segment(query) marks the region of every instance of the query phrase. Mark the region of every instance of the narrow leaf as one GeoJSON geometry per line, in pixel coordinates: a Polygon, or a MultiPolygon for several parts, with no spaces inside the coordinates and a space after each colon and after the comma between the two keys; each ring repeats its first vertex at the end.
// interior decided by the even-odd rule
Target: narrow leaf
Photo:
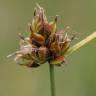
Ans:
{"type": "Polygon", "coordinates": [[[92,34],[88,36],[84,39],[78,43],[69,48],[65,54],[65,56],[68,56],[74,52],[78,49],[80,48],[91,41],[95,39],[96,39],[96,32],[93,32],[92,34]]]}

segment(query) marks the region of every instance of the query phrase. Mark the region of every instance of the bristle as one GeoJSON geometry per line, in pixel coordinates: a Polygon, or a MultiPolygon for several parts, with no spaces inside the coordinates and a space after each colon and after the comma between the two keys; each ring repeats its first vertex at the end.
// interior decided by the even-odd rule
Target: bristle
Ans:
{"type": "Polygon", "coordinates": [[[56,15],[55,18],[55,22],[57,22],[59,15],[56,15]]]}

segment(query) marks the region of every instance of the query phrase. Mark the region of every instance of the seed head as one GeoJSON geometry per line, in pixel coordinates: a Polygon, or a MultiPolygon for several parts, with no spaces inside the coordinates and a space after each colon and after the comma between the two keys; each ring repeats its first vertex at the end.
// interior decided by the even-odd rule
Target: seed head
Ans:
{"type": "Polygon", "coordinates": [[[57,31],[57,24],[58,18],[57,14],[56,16],[52,22],[48,22],[43,8],[38,4],[37,4],[35,9],[34,10],[34,14],[33,19],[29,27],[30,27],[30,35],[28,37],[24,37],[20,34],[19,33],[20,41],[20,50],[17,52],[15,52],[15,59],[14,59],[18,64],[23,65],[30,67],[37,67],[46,62],[49,62],[49,64],[60,65],[64,63],[65,61],[64,53],[67,51],[70,46],[71,40],[72,39],[68,37],[67,32],[65,35],[65,31],[57,31]]]}

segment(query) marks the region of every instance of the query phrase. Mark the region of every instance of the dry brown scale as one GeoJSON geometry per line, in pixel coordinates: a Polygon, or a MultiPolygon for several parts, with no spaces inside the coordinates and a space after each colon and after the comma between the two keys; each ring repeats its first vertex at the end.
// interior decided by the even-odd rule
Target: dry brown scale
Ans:
{"type": "Polygon", "coordinates": [[[54,21],[50,22],[50,23],[48,22],[44,12],[44,10],[41,6],[37,4],[37,5],[34,12],[34,16],[31,24],[30,25],[30,33],[29,37],[24,38],[21,34],[19,34],[20,40],[21,38],[20,43],[20,50],[16,52],[15,53],[15,58],[14,58],[17,63],[21,65],[24,65],[30,67],[37,67],[46,62],[49,62],[49,64],[60,65],[64,63],[65,61],[64,54],[70,46],[71,38],[68,37],[67,32],[66,35],[64,31],[57,31],[57,18],[58,16],[55,17],[54,21]]]}

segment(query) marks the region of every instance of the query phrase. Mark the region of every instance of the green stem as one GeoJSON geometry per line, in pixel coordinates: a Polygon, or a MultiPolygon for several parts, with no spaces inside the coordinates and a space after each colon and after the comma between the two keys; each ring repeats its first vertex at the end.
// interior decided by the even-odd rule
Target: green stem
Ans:
{"type": "Polygon", "coordinates": [[[74,52],[88,43],[95,39],[96,39],[96,32],[92,33],[92,34],[88,36],[84,39],[78,43],[69,48],[67,51],[67,52],[63,55],[68,56],[74,52]]]}
{"type": "Polygon", "coordinates": [[[54,65],[53,64],[49,64],[49,68],[50,76],[50,82],[51,92],[51,96],[56,96],[55,89],[55,83],[54,70],[54,65]]]}

